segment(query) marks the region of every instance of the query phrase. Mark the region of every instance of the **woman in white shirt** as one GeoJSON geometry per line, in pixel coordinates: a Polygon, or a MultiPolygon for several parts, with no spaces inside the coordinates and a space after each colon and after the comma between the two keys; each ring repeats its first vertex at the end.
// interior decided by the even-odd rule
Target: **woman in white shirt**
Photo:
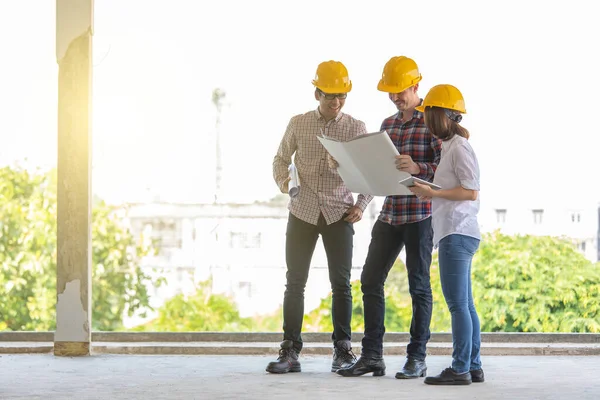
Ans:
{"type": "Polygon", "coordinates": [[[434,246],[439,247],[438,254],[441,284],[444,296],[451,313],[453,344],[452,365],[437,376],[426,377],[425,383],[440,385],[461,385],[485,381],[480,358],[480,322],[474,305],[471,284],[471,262],[481,239],[477,217],[479,207],[480,173],[477,158],[468,141],[469,132],[459,124],[462,119],[462,114],[466,112],[463,96],[458,89],[451,85],[437,85],[430,90],[418,110],[424,112],[426,125],[432,134],[442,140],[442,148],[441,159],[436,171],[433,182],[443,189],[435,190],[427,186],[416,183],[410,190],[419,197],[432,199],[432,224],[434,236],[434,246]]]}

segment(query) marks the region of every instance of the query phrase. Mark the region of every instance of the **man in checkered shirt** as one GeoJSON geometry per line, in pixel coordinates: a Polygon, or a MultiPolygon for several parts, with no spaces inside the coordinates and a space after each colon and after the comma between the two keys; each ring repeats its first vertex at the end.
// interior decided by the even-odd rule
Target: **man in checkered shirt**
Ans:
{"type": "Polygon", "coordinates": [[[351,333],[352,299],[350,283],[354,229],[352,224],[361,220],[364,211],[373,196],[359,194],[356,202],[335,168],[329,168],[327,152],[317,138],[321,134],[341,141],[345,141],[367,132],[363,122],[341,112],[352,86],[347,70],[341,62],[329,61],[320,64],[313,82],[315,89],[315,98],[319,103],[318,109],[291,118],[273,162],[273,176],[282,193],[288,193],[289,174],[288,169],[294,155],[294,163],[299,175],[300,191],[295,197],[290,198],[286,242],[287,281],[283,306],[283,327],[284,335],[277,361],[268,363],[266,371],[274,373],[300,372],[301,368],[298,357],[303,345],[301,334],[304,312],[304,292],[312,257],[319,234],[322,238],[327,257],[332,294],[333,346],[332,373],[357,361],[351,350],[351,333]]]}
{"type": "MultiPolygon", "coordinates": [[[[385,308],[384,287],[385,281],[401,250],[406,247],[406,266],[413,313],[410,329],[410,341],[407,347],[407,359],[402,370],[396,374],[396,378],[403,379],[422,377],[426,375],[426,345],[430,337],[430,324],[432,312],[432,295],[430,281],[430,266],[432,258],[433,238],[431,223],[431,200],[419,200],[416,196],[387,196],[378,219],[372,230],[372,237],[361,278],[361,288],[363,293],[365,328],[360,359],[351,367],[336,372],[343,376],[357,376],[372,372],[374,376],[385,375],[385,364],[383,360],[383,345],[385,308]]],[[[424,122],[424,114],[414,109],[422,103],[417,93],[421,75],[415,62],[409,58],[400,56],[391,58],[385,66],[377,90],[389,93],[389,98],[397,107],[398,113],[384,120],[380,129],[387,131],[400,154],[396,160],[397,168],[427,181],[432,181],[441,156],[441,140],[435,138],[428,130],[424,122]]]]}

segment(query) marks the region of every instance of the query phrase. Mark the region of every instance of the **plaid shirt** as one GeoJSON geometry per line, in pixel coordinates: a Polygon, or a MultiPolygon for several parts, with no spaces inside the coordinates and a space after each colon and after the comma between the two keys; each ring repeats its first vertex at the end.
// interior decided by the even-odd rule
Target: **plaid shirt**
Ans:
{"type": "Polygon", "coordinates": [[[327,152],[317,138],[322,132],[329,137],[344,141],[366,133],[365,124],[347,114],[339,113],[336,118],[326,122],[318,110],[295,116],[290,121],[273,162],[273,178],[281,190],[289,174],[288,169],[294,154],[294,162],[299,176],[300,186],[299,194],[290,200],[288,207],[291,213],[298,218],[316,226],[321,213],[328,224],[339,221],[347,210],[355,205],[364,211],[373,196],[360,194],[355,204],[352,194],[343,182],[336,169],[329,168],[327,158],[327,152]]]}
{"type": "MultiPolygon", "coordinates": [[[[402,113],[400,112],[384,120],[381,126],[381,130],[386,130],[392,141],[396,146],[400,154],[410,155],[413,160],[420,168],[420,173],[414,176],[431,182],[440,159],[442,141],[434,137],[425,126],[423,113],[415,110],[411,119],[405,122],[402,121],[402,113]]],[[[421,201],[416,196],[397,195],[386,197],[379,217],[380,221],[393,225],[397,225],[421,221],[431,216],[431,201],[421,201]]]]}

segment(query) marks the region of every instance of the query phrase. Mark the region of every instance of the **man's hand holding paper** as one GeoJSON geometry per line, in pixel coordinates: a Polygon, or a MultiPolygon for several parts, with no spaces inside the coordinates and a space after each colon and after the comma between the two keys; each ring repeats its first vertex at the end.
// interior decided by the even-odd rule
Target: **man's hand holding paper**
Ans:
{"type": "Polygon", "coordinates": [[[289,183],[291,179],[290,177],[287,177],[283,183],[281,184],[280,189],[282,193],[287,194],[289,190],[288,189],[289,183]]]}
{"type": "Polygon", "coordinates": [[[411,156],[407,155],[397,155],[396,158],[396,165],[397,169],[401,171],[411,173],[409,174],[415,175],[420,173],[420,167],[412,160],[411,156]]]}
{"type": "Polygon", "coordinates": [[[328,164],[329,168],[335,169],[339,167],[339,163],[328,153],[327,160],[328,158],[328,164]]]}

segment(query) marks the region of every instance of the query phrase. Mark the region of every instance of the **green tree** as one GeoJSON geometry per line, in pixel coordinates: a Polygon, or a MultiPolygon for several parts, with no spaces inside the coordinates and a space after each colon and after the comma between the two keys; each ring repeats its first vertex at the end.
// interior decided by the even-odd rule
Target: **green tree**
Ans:
{"type": "MultiPolygon", "coordinates": [[[[408,282],[406,268],[401,260],[397,260],[389,274],[385,286],[385,324],[387,332],[409,332],[412,316],[412,303],[408,288],[408,282]]],[[[332,299],[330,295],[320,301],[320,305],[305,316],[304,330],[313,332],[326,331],[332,331],[333,327],[331,316],[331,309],[332,299]]],[[[364,331],[364,311],[360,281],[353,281],[352,286],[352,303],[353,313],[351,325],[352,331],[359,332],[364,331]]],[[[445,312],[434,309],[431,328],[436,331],[445,331],[449,329],[450,317],[445,312]]],[[[432,285],[434,297],[434,303],[438,303],[442,298],[441,289],[435,290],[440,286],[439,276],[436,272],[436,265],[432,265],[432,285]]]]}
{"type": "MultiPolygon", "coordinates": [[[[0,330],[55,330],[56,278],[56,216],[57,204],[55,171],[47,173],[31,173],[21,168],[2,167],[0,171],[0,330]]],[[[151,250],[138,243],[123,223],[122,217],[102,201],[95,201],[92,213],[93,308],[92,323],[93,330],[113,330],[121,328],[123,314],[149,308],[148,294],[146,288],[149,278],[139,267],[139,259],[151,250]]]]}
{"type": "Polygon", "coordinates": [[[5,167],[0,170],[0,330],[47,330],[54,326],[54,306],[56,299],[56,279],[47,271],[54,266],[55,271],[56,247],[56,194],[49,187],[57,187],[52,177],[38,174],[31,174],[24,170],[5,167]]]}
{"type": "Polygon", "coordinates": [[[139,331],[175,331],[179,332],[194,331],[228,331],[232,332],[249,330],[251,321],[240,317],[239,312],[234,302],[226,296],[211,293],[212,280],[207,280],[196,285],[196,291],[190,296],[179,294],[166,301],[164,305],[159,309],[157,318],[148,323],[133,329],[139,331]]]}
{"type": "Polygon", "coordinates": [[[146,311],[150,309],[148,287],[158,287],[167,282],[162,278],[153,281],[140,267],[140,258],[156,250],[151,246],[145,244],[143,238],[135,238],[123,222],[123,216],[103,201],[95,201],[92,212],[92,250],[93,272],[93,287],[92,291],[93,305],[92,325],[94,330],[103,331],[119,330],[123,328],[122,322],[124,313],[131,317],[138,311],[143,318],[146,311]]]}
{"type": "Polygon", "coordinates": [[[196,283],[194,293],[189,295],[179,294],[166,301],[157,311],[157,317],[145,324],[131,329],[133,331],[173,331],[177,332],[200,331],[254,332],[269,332],[280,331],[282,326],[282,316],[281,309],[272,314],[252,317],[241,317],[234,299],[222,294],[212,293],[212,277],[206,281],[196,283]]]}
{"type": "Polygon", "coordinates": [[[600,332],[600,268],[589,261],[578,251],[570,240],[562,238],[527,236],[509,236],[497,233],[485,236],[473,264],[473,288],[477,301],[477,306],[484,331],[547,332],[600,332]]]}
{"type": "Polygon", "coordinates": [[[212,293],[212,278],[206,281],[197,283],[195,292],[190,295],[179,294],[168,300],[158,311],[158,315],[154,320],[131,330],[140,331],[175,331],[179,332],[196,331],[226,331],[233,332],[261,330],[262,320],[269,324],[273,319],[263,317],[256,319],[240,317],[238,309],[234,301],[225,295],[212,293]]]}

